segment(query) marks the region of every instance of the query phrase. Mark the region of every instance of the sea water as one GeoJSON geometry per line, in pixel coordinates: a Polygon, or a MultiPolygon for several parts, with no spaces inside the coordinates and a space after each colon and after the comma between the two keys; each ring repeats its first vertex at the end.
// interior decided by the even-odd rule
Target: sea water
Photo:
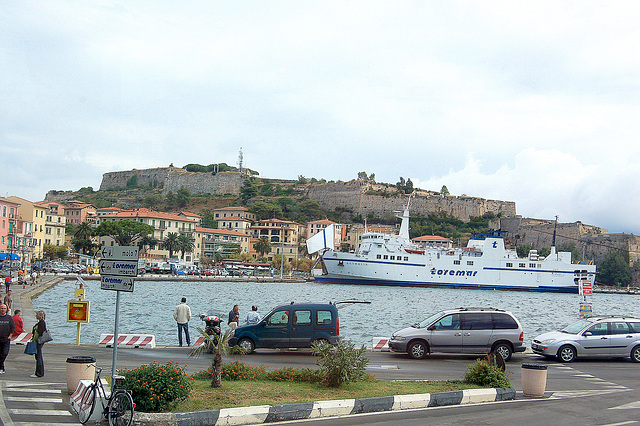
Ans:
{"type": "MultiPolygon", "coordinates": [[[[199,335],[195,327],[205,327],[198,315],[202,312],[223,317],[223,331],[228,313],[236,303],[240,307],[240,317],[243,321],[253,304],[259,307],[258,311],[262,316],[278,305],[305,302],[323,303],[355,299],[372,303],[351,305],[340,309],[340,335],[359,345],[371,346],[373,337],[390,337],[394,331],[422,320],[440,310],[462,307],[492,307],[511,311],[521,322],[527,347],[538,334],[561,328],[577,319],[582,296],[574,294],[540,293],[513,291],[504,291],[324,284],[310,282],[296,283],[225,282],[191,281],[138,281],[132,293],[121,292],[120,300],[119,333],[154,334],[158,345],[177,345],[177,327],[172,315],[175,307],[185,296],[193,314],[189,326],[192,341],[199,335]]],[[[77,281],[64,281],[33,299],[34,310],[45,310],[47,323],[56,343],[76,343],[76,323],[66,323],[67,300],[73,300],[77,281]]],[[[97,344],[102,333],[113,333],[115,323],[116,291],[100,290],[100,281],[86,281],[85,300],[91,301],[90,322],[81,326],[81,344],[97,344]]],[[[593,304],[593,315],[622,315],[640,317],[640,296],[634,295],[597,293],[588,299],[593,304]]]]}

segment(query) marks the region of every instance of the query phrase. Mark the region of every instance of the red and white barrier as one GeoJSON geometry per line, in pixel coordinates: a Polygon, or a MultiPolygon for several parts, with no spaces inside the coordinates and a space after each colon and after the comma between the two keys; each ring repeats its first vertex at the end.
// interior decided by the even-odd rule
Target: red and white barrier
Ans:
{"type": "Polygon", "coordinates": [[[381,351],[386,352],[390,351],[388,344],[389,339],[385,337],[373,337],[372,340],[372,351],[381,351]]]}
{"type": "MultiPolygon", "coordinates": [[[[132,347],[136,348],[143,347],[156,348],[156,340],[154,335],[140,334],[118,334],[118,347],[132,347]]],[[[113,334],[100,334],[99,346],[109,347],[113,347],[114,342],[114,338],[113,334]]]]}
{"type": "Polygon", "coordinates": [[[26,345],[27,342],[31,341],[33,334],[24,332],[16,336],[12,337],[11,336],[11,341],[15,344],[22,345],[26,345]]]}
{"type": "Polygon", "coordinates": [[[205,337],[201,336],[197,338],[193,346],[196,347],[203,346],[205,341],[205,337]]]}
{"type": "MultiPolygon", "coordinates": [[[[94,382],[90,380],[80,380],[76,389],[70,397],[69,405],[79,415],[80,411],[90,410],[91,406],[90,402],[84,406],[80,406],[86,389],[94,382]]],[[[97,407],[101,407],[99,399],[102,399],[104,404],[109,397],[108,385],[103,381],[103,386],[106,394],[102,394],[102,389],[98,388],[98,393],[96,396],[97,407]]],[[[102,418],[102,408],[99,409],[95,409],[88,421],[95,422],[99,422],[102,418]]]]}

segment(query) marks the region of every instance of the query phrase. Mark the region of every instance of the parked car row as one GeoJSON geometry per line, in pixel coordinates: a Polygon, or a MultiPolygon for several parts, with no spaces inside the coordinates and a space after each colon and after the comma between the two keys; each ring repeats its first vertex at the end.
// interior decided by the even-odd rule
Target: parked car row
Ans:
{"type": "MultiPolygon", "coordinates": [[[[411,358],[424,359],[431,353],[456,353],[485,354],[492,352],[500,355],[504,361],[509,361],[514,353],[525,352],[524,335],[521,324],[511,312],[492,308],[459,308],[438,312],[421,321],[393,333],[389,342],[390,351],[408,354],[411,358]]],[[[611,316],[600,316],[581,319],[561,330],[543,334],[533,339],[532,351],[548,358],[556,358],[562,362],[570,362],[579,357],[630,357],[633,362],[640,362],[640,319],[611,316]]],[[[248,354],[259,348],[308,348],[316,341],[324,340],[335,345],[339,337],[339,317],[335,304],[293,304],[276,307],[257,323],[236,328],[229,344],[241,346],[248,354]]]]}

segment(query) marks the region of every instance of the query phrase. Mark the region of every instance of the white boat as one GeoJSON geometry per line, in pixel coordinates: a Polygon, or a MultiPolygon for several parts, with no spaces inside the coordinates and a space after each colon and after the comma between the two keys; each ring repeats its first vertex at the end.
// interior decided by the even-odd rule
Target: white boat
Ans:
{"type": "Polygon", "coordinates": [[[527,258],[519,258],[515,250],[505,248],[504,240],[498,232],[469,240],[466,248],[448,248],[422,247],[412,242],[409,237],[409,202],[400,217],[401,225],[398,235],[390,235],[378,232],[364,232],[359,249],[354,253],[340,252],[333,249],[332,229],[323,235],[318,234],[311,238],[311,247],[320,240],[325,240],[325,250],[321,257],[323,273],[314,277],[317,282],[330,283],[398,286],[441,287],[479,289],[519,290],[532,291],[578,293],[579,282],[595,282],[596,265],[572,263],[571,252],[557,252],[553,246],[549,255],[543,258],[533,249],[527,258]]]}

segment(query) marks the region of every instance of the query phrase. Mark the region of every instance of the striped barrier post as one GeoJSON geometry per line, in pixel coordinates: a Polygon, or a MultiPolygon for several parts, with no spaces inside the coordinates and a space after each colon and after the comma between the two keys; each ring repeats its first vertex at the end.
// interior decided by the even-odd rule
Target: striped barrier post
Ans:
{"type": "MultiPolygon", "coordinates": [[[[139,334],[118,334],[118,347],[131,347],[138,348],[143,347],[156,348],[156,342],[155,335],[139,334]]],[[[99,346],[108,347],[113,347],[114,342],[114,338],[113,334],[101,334],[98,344],[99,346]]]]}

